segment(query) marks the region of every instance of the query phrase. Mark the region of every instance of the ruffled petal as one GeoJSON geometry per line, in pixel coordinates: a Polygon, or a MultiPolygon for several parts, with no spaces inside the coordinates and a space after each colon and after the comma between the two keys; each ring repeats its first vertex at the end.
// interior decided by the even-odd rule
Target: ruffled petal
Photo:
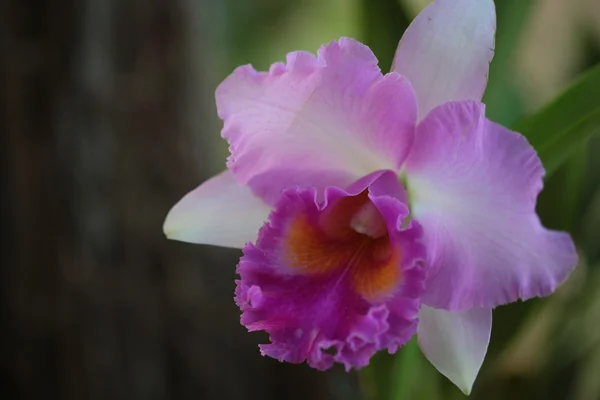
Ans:
{"type": "Polygon", "coordinates": [[[317,57],[305,52],[295,52],[288,55],[286,64],[279,63],[272,65],[269,72],[257,72],[250,66],[239,67],[217,89],[216,97],[219,116],[224,120],[223,137],[229,141],[231,154],[229,165],[241,183],[250,185],[255,192],[273,205],[283,189],[294,186],[323,188],[329,185],[344,187],[360,177],[380,169],[397,169],[403,163],[412,143],[416,118],[416,104],[411,86],[406,79],[394,73],[382,76],[375,57],[368,47],[349,38],[343,38],[320,48],[317,57]]]}
{"type": "Polygon", "coordinates": [[[265,330],[269,335],[272,343],[260,346],[263,354],[292,363],[305,362],[316,369],[327,369],[335,362],[343,363],[347,369],[363,367],[377,350],[386,349],[392,354],[415,333],[424,279],[424,249],[419,240],[421,232],[417,223],[402,227],[409,210],[394,194],[402,191],[395,173],[385,172],[371,175],[346,191],[335,187],[327,187],[323,201],[319,202],[316,189],[286,189],[271,216],[269,222],[262,228],[256,245],[248,244],[238,267],[240,279],[237,283],[236,302],[243,311],[241,322],[250,330],[265,330]],[[383,222],[383,230],[368,230],[372,236],[353,230],[358,218],[361,226],[376,228],[383,222]]]}
{"type": "Polygon", "coordinates": [[[492,323],[492,309],[475,309],[453,312],[423,306],[419,312],[418,337],[418,342],[424,354],[435,367],[440,372],[456,385],[464,394],[469,394],[485,357],[490,339],[492,323]]]}
{"type": "Polygon", "coordinates": [[[412,84],[417,96],[419,120],[435,107],[449,101],[466,100],[481,100],[487,83],[489,64],[494,56],[494,41],[496,25],[495,8],[493,0],[436,0],[423,10],[412,22],[402,37],[396,53],[392,70],[406,76],[412,84]]]}
{"type": "Polygon", "coordinates": [[[163,230],[168,238],[185,242],[240,248],[257,237],[259,229],[268,218],[271,208],[259,198],[253,195],[249,188],[239,185],[232,174],[228,171],[224,171],[205,182],[182,198],[169,212],[164,223],[163,230]]]}
{"type": "Polygon", "coordinates": [[[573,242],[568,234],[544,229],[535,211],[536,198],[542,188],[543,167],[534,150],[524,137],[486,119],[482,103],[465,101],[445,104],[433,110],[418,127],[416,140],[406,165],[407,187],[410,197],[412,215],[423,227],[430,269],[424,303],[434,307],[454,310],[477,307],[492,308],[501,304],[550,294],[564,281],[578,261],[573,242]]]}

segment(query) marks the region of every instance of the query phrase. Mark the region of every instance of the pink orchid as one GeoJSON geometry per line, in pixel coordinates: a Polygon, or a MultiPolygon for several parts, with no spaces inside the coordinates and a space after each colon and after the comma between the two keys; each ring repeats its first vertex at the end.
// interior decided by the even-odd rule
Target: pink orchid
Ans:
{"type": "Polygon", "coordinates": [[[507,303],[551,294],[578,263],[574,245],[568,234],[544,229],[535,212],[536,197],[542,189],[544,170],[534,150],[522,136],[486,119],[482,99],[494,46],[495,12],[493,0],[434,0],[410,25],[398,46],[392,72],[382,76],[371,49],[347,37],[320,47],[317,57],[305,52],[290,52],[285,63],[274,63],[268,72],[256,72],[250,65],[237,68],[216,90],[217,107],[224,124],[222,135],[230,142],[229,168],[186,195],[170,212],[163,228],[170,239],[245,249],[239,265],[236,300],[243,312],[241,322],[251,330],[265,330],[273,343],[261,346],[262,353],[289,362],[305,362],[322,370],[339,361],[348,368],[365,366],[375,352],[384,348],[393,353],[416,332],[422,351],[437,369],[468,394],[483,361],[490,338],[493,307],[507,303]]]}

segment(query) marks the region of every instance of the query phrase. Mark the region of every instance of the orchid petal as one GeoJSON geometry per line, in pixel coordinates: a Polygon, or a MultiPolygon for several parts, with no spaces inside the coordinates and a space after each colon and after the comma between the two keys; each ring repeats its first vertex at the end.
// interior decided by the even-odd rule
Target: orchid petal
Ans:
{"type": "Polygon", "coordinates": [[[496,26],[495,8],[493,0],[435,0],[415,18],[406,31],[399,44],[392,69],[409,79],[417,95],[419,120],[435,107],[449,101],[462,100],[481,100],[487,83],[489,64],[494,54],[494,38],[496,26]]]}
{"type": "Polygon", "coordinates": [[[406,166],[407,188],[410,197],[412,215],[423,227],[430,269],[424,303],[431,306],[453,310],[477,307],[492,308],[501,304],[550,294],[565,280],[576,264],[577,258],[573,242],[568,234],[544,229],[535,211],[536,198],[542,188],[543,167],[535,152],[524,137],[486,119],[484,115],[484,105],[478,102],[466,101],[445,104],[433,110],[418,127],[415,142],[406,166]]]}
{"type": "Polygon", "coordinates": [[[444,375],[458,387],[465,395],[469,394],[485,357],[490,339],[492,323],[492,309],[476,309],[454,312],[422,306],[419,315],[419,321],[417,332],[419,344],[424,354],[440,373],[444,375]]]}
{"type": "Polygon", "coordinates": [[[256,239],[259,229],[268,218],[270,207],[260,199],[253,195],[249,188],[239,185],[230,171],[225,171],[208,180],[182,198],[169,212],[164,223],[163,230],[168,238],[185,242],[237,248],[243,248],[246,243],[256,239]]]}
{"type": "Polygon", "coordinates": [[[416,118],[416,103],[411,86],[406,79],[395,73],[382,76],[375,57],[368,47],[349,38],[343,38],[320,48],[317,57],[305,52],[295,52],[288,55],[286,64],[274,64],[268,72],[257,72],[250,66],[239,67],[219,87],[216,94],[219,116],[224,120],[223,137],[229,141],[231,153],[228,165],[241,183],[250,185],[254,192],[271,204],[277,201],[282,190],[292,186],[324,188],[329,185],[344,187],[360,177],[381,169],[397,170],[405,159],[412,143],[416,118]]]}
{"type": "Polygon", "coordinates": [[[316,189],[291,188],[284,191],[255,243],[246,245],[238,270],[241,279],[237,281],[236,302],[242,310],[241,322],[251,331],[264,330],[269,334],[271,343],[260,346],[262,354],[293,363],[307,362],[311,367],[324,370],[339,362],[347,369],[365,367],[375,352],[385,349],[392,354],[416,333],[421,294],[424,290],[425,270],[423,263],[425,250],[420,241],[422,231],[416,222],[404,223],[409,211],[403,200],[403,189],[394,171],[378,171],[357,181],[347,190],[335,187],[326,188],[321,202],[316,189]],[[354,229],[352,222],[357,215],[362,215],[366,224],[382,225],[383,229],[373,236],[354,229]],[[371,210],[363,215],[361,210],[371,210]]]}

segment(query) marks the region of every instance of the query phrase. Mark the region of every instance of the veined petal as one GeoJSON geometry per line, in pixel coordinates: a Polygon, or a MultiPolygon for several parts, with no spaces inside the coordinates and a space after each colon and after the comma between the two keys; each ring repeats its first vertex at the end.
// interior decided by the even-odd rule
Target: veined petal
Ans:
{"type": "Polygon", "coordinates": [[[169,212],[164,223],[163,230],[168,238],[185,242],[214,245],[228,247],[241,248],[248,242],[256,239],[259,229],[267,219],[271,208],[259,198],[253,195],[249,188],[240,185],[229,171],[224,171],[205,182],[182,198],[169,212]]]}
{"type": "Polygon", "coordinates": [[[282,189],[294,186],[323,188],[329,185],[344,187],[360,177],[380,169],[398,169],[404,160],[412,143],[416,118],[416,104],[412,88],[406,79],[395,73],[382,76],[375,57],[368,47],[349,38],[344,38],[321,47],[317,57],[305,52],[295,52],[288,55],[286,64],[279,63],[272,65],[269,72],[257,72],[250,66],[239,67],[217,89],[216,96],[219,115],[224,121],[223,136],[229,141],[231,154],[229,165],[241,183],[250,185],[255,192],[272,204],[278,199],[282,189]]]}
{"type": "Polygon", "coordinates": [[[501,304],[551,294],[576,266],[577,258],[573,242],[568,234],[544,229],[535,211],[536,198],[542,188],[543,167],[535,152],[524,137],[486,119],[484,115],[484,105],[478,102],[466,101],[447,103],[433,110],[418,127],[415,143],[406,164],[407,188],[410,198],[412,215],[423,227],[430,269],[424,303],[431,306],[453,310],[477,307],[492,308],[501,304]]]}
{"type": "Polygon", "coordinates": [[[261,230],[256,245],[248,244],[238,267],[241,279],[237,282],[236,301],[243,312],[241,321],[250,331],[263,330],[269,333],[272,343],[260,346],[263,354],[292,363],[305,362],[316,369],[327,369],[335,362],[343,363],[347,370],[364,366],[375,352],[386,348],[392,354],[415,333],[425,273],[423,266],[424,249],[420,241],[421,229],[414,221],[404,227],[403,220],[409,214],[406,205],[395,195],[403,190],[394,172],[376,172],[359,181],[346,191],[335,187],[326,188],[323,200],[319,202],[316,189],[293,188],[285,190],[266,224],[261,230]]]}
{"type": "Polygon", "coordinates": [[[419,344],[424,354],[435,367],[440,372],[456,385],[464,394],[469,394],[485,357],[490,339],[492,323],[492,309],[475,309],[454,312],[422,306],[419,315],[419,321],[417,332],[419,344]]]}
{"type": "Polygon", "coordinates": [[[435,0],[416,17],[405,32],[399,44],[392,69],[409,79],[417,95],[419,121],[435,107],[449,101],[464,100],[481,100],[487,83],[489,64],[494,54],[494,40],[496,25],[495,8],[493,0],[435,0]]]}

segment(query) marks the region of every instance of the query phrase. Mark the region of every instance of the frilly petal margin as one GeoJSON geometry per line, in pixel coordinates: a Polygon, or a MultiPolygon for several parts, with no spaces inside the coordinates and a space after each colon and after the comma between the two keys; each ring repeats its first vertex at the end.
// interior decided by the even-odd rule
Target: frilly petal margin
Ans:
{"type": "Polygon", "coordinates": [[[496,24],[495,8],[493,0],[435,0],[422,11],[412,22],[404,34],[397,49],[392,70],[401,74],[409,79],[417,95],[419,121],[430,111],[437,106],[450,101],[469,100],[481,100],[487,84],[489,65],[494,55],[494,48],[496,24]]]}
{"type": "Polygon", "coordinates": [[[423,305],[419,313],[419,322],[417,334],[419,345],[424,354],[435,367],[439,371],[457,386],[464,394],[469,395],[476,377],[484,360],[490,339],[492,324],[492,309],[475,309],[453,312],[433,308],[423,305]]]}
{"type": "Polygon", "coordinates": [[[576,265],[577,256],[573,242],[568,234],[546,229],[541,224],[535,210],[537,194],[542,190],[544,169],[534,150],[524,137],[486,119],[484,105],[478,102],[466,101],[447,103],[434,109],[418,126],[416,140],[405,167],[407,188],[409,194],[413,218],[422,224],[430,271],[423,302],[430,306],[452,310],[461,310],[478,307],[490,308],[507,303],[551,294],[564,281],[576,265]]]}
{"type": "Polygon", "coordinates": [[[259,198],[253,195],[249,188],[239,185],[230,171],[225,171],[208,180],[186,195],[169,211],[163,226],[164,233],[170,239],[186,242],[236,248],[243,248],[245,244],[255,239],[260,228],[268,218],[271,208],[259,198]]]}
{"type": "MultiPolygon", "coordinates": [[[[346,370],[367,365],[370,358],[377,350],[386,349],[391,353],[407,342],[416,331],[418,313],[425,275],[423,265],[424,249],[420,241],[421,230],[417,223],[412,222],[404,229],[402,224],[408,213],[407,206],[393,195],[403,191],[395,174],[388,171],[375,173],[358,182],[346,191],[335,187],[325,189],[324,201],[318,201],[317,190],[293,188],[285,191],[268,221],[261,230],[256,245],[248,244],[237,270],[241,278],[237,281],[236,302],[243,311],[241,321],[250,331],[263,330],[269,333],[272,344],[260,345],[262,354],[293,363],[307,362],[312,367],[322,370],[329,368],[335,362],[344,363],[346,370]],[[281,254],[286,238],[290,236],[291,222],[299,215],[305,215],[310,220],[318,220],[339,201],[363,193],[366,188],[369,192],[369,198],[384,219],[392,245],[400,251],[402,262],[393,264],[400,277],[393,291],[377,301],[366,301],[350,284],[352,272],[350,267],[335,268],[328,272],[315,274],[293,272],[281,254]]],[[[328,261],[321,256],[319,265],[309,267],[323,270],[328,261]]],[[[346,248],[344,253],[357,256],[356,249],[346,248]]]]}
{"type": "Polygon", "coordinates": [[[255,193],[273,205],[283,189],[295,186],[323,188],[329,186],[345,187],[359,178],[377,170],[398,169],[405,159],[412,144],[416,122],[416,100],[412,88],[406,79],[395,73],[382,76],[375,56],[368,47],[350,38],[342,38],[319,48],[318,57],[306,52],[295,52],[288,54],[286,63],[274,63],[268,72],[257,72],[249,65],[239,67],[217,88],[216,95],[218,114],[224,122],[222,136],[229,141],[231,154],[228,165],[241,183],[249,185],[255,193]]]}

